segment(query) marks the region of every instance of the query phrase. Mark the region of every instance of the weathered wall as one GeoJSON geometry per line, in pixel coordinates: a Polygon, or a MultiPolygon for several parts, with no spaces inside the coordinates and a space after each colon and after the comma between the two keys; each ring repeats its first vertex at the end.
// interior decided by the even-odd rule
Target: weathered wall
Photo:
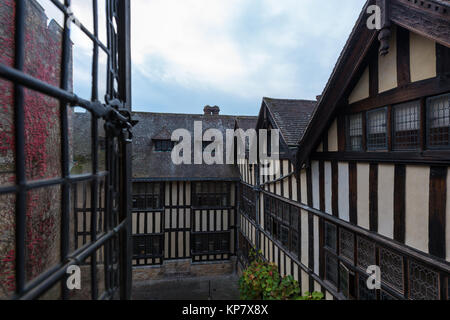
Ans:
{"type": "MultiPolygon", "coordinates": [[[[61,152],[59,101],[34,91],[24,89],[25,137],[25,155],[26,177],[28,181],[33,181],[54,178],[61,176],[60,156],[61,152]]],[[[26,204],[26,274],[28,282],[59,261],[60,202],[61,193],[60,186],[34,190],[28,193],[26,204]]],[[[26,1],[25,59],[24,72],[55,86],[60,86],[61,36],[61,29],[54,20],[49,22],[42,7],[34,0],[26,1]]],[[[5,80],[0,80],[0,105],[2,109],[0,115],[0,186],[15,184],[13,106],[13,86],[5,80]]],[[[2,196],[0,223],[0,297],[9,296],[14,289],[14,265],[15,253],[13,228],[14,224],[15,200],[13,196],[2,196]]],[[[14,0],[1,0],[0,8],[0,62],[13,67],[14,61],[14,0]]]]}

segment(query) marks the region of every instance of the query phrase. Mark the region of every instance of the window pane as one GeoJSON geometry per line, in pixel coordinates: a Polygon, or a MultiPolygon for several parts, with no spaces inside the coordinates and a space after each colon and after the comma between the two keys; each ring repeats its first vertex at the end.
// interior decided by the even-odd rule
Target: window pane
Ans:
{"type": "Polygon", "coordinates": [[[440,96],[434,97],[427,99],[428,121],[428,147],[450,147],[450,138],[449,140],[450,132],[450,94],[446,94],[440,96]]]}
{"type": "Polygon", "coordinates": [[[399,292],[403,292],[404,287],[403,284],[403,261],[402,257],[389,250],[382,248],[380,251],[380,260],[381,278],[382,282],[399,291],[399,292]]]}
{"type": "Polygon", "coordinates": [[[350,151],[358,151],[362,150],[362,132],[363,134],[362,125],[362,114],[355,114],[357,115],[352,115],[348,117],[347,122],[348,120],[347,143],[347,149],[350,151]]]}
{"type": "Polygon", "coordinates": [[[326,247],[336,252],[337,244],[336,230],[336,226],[329,223],[325,222],[325,247],[326,247]]]}
{"type": "Polygon", "coordinates": [[[340,229],[340,254],[351,261],[353,261],[354,253],[354,238],[352,233],[347,231],[343,229],[340,229]]]}
{"type": "Polygon", "coordinates": [[[439,291],[439,274],[428,268],[427,268],[420,264],[411,261],[409,264],[410,294],[410,298],[414,300],[437,300],[440,298],[439,291]]]}
{"type": "Polygon", "coordinates": [[[326,254],[325,263],[326,261],[325,269],[326,279],[330,282],[335,286],[337,286],[338,278],[338,273],[337,271],[338,263],[336,258],[329,254],[326,254]]]}
{"type": "Polygon", "coordinates": [[[420,114],[420,101],[414,101],[401,104],[394,107],[394,134],[393,141],[395,149],[415,149],[419,147],[420,114]]]}
{"type": "Polygon", "coordinates": [[[386,149],[387,145],[386,126],[386,109],[383,108],[378,110],[367,112],[367,146],[368,150],[373,150],[386,149]]]}

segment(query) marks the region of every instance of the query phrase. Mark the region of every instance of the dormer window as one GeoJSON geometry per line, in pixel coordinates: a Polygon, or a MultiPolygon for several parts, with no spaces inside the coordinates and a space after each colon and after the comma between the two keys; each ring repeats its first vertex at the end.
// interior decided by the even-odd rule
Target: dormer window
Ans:
{"type": "Polygon", "coordinates": [[[170,140],[154,140],[155,150],[157,152],[171,152],[173,149],[175,145],[175,142],[170,140]]]}

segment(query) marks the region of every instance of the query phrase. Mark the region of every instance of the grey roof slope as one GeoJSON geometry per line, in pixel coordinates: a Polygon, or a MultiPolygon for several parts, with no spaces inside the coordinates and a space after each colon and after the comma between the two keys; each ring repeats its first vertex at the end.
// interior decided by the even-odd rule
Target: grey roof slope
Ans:
{"type": "MultiPolygon", "coordinates": [[[[227,129],[234,129],[236,119],[244,121],[249,117],[242,117],[222,115],[182,114],[159,113],[133,112],[133,118],[139,121],[133,130],[134,134],[133,145],[133,178],[169,179],[173,180],[180,179],[239,179],[239,172],[237,166],[222,164],[208,165],[204,164],[200,165],[176,165],[172,163],[170,152],[154,152],[152,139],[156,137],[163,131],[173,132],[175,130],[180,128],[188,130],[192,136],[192,144],[194,137],[194,121],[202,121],[203,132],[211,128],[220,130],[223,134],[225,144],[225,134],[227,129]]],[[[226,151],[224,149],[224,160],[225,162],[226,151]]]]}
{"type": "Polygon", "coordinates": [[[308,125],[312,115],[317,105],[317,101],[307,100],[283,99],[277,99],[264,97],[263,100],[272,116],[286,143],[290,146],[296,146],[299,140],[302,136],[308,125]]]}
{"type": "Polygon", "coordinates": [[[236,127],[244,130],[253,129],[255,129],[257,124],[258,118],[257,116],[240,116],[236,118],[236,127]]]}

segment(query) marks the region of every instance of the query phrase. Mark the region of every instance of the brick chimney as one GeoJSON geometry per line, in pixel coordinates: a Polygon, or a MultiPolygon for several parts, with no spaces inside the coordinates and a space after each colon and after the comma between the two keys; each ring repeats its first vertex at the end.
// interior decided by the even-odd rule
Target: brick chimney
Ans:
{"type": "Polygon", "coordinates": [[[203,112],[204,110],[204,115],[219,115],[220,111],[220,108],[217,106],[210,106],[208,105],[204,107],[203,112]]]}

